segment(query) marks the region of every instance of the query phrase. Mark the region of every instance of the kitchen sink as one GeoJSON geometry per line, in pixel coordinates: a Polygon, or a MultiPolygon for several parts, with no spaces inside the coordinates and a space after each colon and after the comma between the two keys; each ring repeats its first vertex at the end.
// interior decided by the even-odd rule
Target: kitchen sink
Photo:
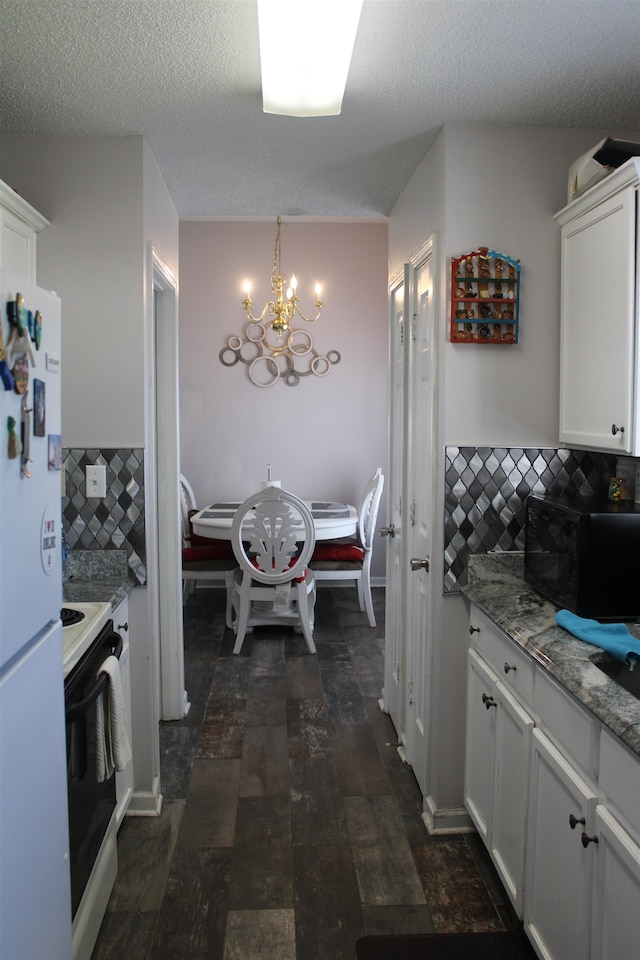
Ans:
{"type": "Polygon", "coordinates": [[[594,662],[596,666],[609,677],[618,683],[628,692],[640,700],[640,663],[636,664],[635,668],[631,670],[628,665],[617,660],[603,660],[594,662]]]}

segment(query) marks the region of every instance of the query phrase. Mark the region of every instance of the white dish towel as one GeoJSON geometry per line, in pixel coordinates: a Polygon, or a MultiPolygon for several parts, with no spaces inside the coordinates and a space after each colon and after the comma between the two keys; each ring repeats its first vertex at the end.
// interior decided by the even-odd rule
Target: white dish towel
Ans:
{"type": "Polygon", "coordinates": [[[122,771],[133,757],[127,729],[127,717],[118,660],[115,656],[111,655],[105,659],[98,672],[107,674],[108,680],[107,688],[97,702],[96,721],[96,775],[99,782],[109,779],[114,771],[122,771]]]}

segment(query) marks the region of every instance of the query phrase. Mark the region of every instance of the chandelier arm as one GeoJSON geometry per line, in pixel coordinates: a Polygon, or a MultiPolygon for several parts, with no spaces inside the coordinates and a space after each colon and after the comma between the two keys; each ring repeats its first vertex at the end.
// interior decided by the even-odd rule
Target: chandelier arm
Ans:
{"type": "Polygon", "coordinates": [[[262,323],[268,311],[271,315],[275,315],[275,305],[274,301],[268,301],[265,305],[260,315],[255,317],[252,312],[252,303],[245,300],[244,305],[247,316],[250,322],[257,323],[262,323]]]}
{"type": "Polygon", "coordinates": [[[319,318],[322,308],[324,304],[319,300],[315,305],[317,309],[316,317],[306,317],[301,311],[297,303],[294,304],[294,311],[304,322],[309,323],[315,322],[319,318]]]}

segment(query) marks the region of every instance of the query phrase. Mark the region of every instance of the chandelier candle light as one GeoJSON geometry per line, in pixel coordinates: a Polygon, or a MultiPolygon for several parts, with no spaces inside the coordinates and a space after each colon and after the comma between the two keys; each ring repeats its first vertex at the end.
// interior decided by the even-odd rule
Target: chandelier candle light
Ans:
{"type": "Polygon", "coordinates": [[[281,271],[281,250],[280,246],[281,218],[277,217],[277,224],[274,257],[271,278],[271,289],[275,296],[275,300],[271,300],[266,303],[260,315],[256,317],[252,314],[253,304],[250,294],[250,282],[245,280],[244,287],[245,296],[242,302],[248,318],[253,323],[261,323],[267,315],[271,318],[270,324],[277,336],[278,341],[282,340],[283,332],[288,331],[291,321],[296,313],[304,321],[308,323],[317,320],[324,304],[321,298],[321,286],[318,282],[315,287],[316,300],[315,305],[317,312],[315,317],[307,317],[301,312],[297,295],[297,280],[294,274],[291,275],[285,301],[283,294],[283,288],[287,282],[281,271]]]}

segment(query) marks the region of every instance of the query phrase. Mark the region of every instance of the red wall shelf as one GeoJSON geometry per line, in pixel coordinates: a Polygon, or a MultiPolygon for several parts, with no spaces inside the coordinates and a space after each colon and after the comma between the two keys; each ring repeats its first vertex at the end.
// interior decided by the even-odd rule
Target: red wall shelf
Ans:
{"type": "Polygon", "coordinates": [[[520,261],[485,247],[451,259],[451,301],[450,340],[455,343],[472,343],[512,345],[518,342],[519,323],[520,273],[521,268],[520,261]]]}

